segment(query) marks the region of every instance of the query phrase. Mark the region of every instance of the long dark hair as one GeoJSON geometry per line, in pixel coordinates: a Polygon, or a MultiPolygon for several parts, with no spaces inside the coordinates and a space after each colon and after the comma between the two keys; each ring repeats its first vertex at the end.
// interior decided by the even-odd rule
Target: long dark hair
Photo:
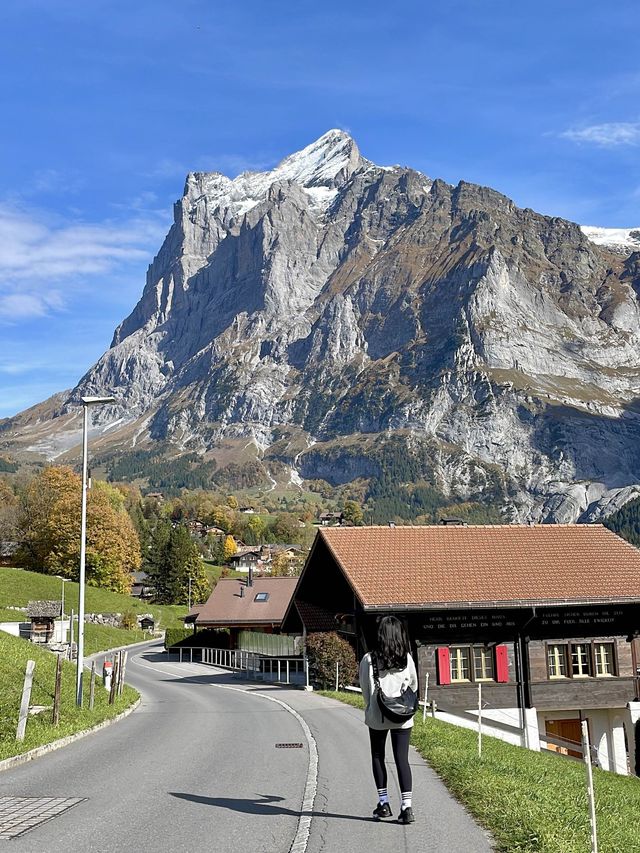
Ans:
{"type": "Polygon", "coordinates": [[[407,656],[410,650],[410,645],[406,629],[402,621],[394,616],[384,616],[379,620],[375,652],[379,669],[389,670],[406,668],[407,663],[407,656]]]}

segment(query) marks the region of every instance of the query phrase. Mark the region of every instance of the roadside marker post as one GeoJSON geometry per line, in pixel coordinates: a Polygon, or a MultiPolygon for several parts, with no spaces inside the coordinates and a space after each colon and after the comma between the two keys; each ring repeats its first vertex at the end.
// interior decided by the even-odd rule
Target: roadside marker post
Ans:
{"type": "Polygon", "coordinates": [[[583,756],[587,771],[587,789],[589,805],[591,832],[591,853],[598,853],[597,829],[595,807],[595,798],[594,791],[590,749],[590,744],[588,728],[588,724],[586,720],[582,720],[581,723],[583,756]]]}
{"type": "Polygon", "coordinates": [[[55,684],[54,691],[54,702],[53,707],[52,722],[55,727],[59,724],[60,708],[61,692],[62,658],[58,654],[56,662],[55,684]]]}
{"type": "Polygon", "coordinates": [[[106,690],[109,691],[111,690],[111,686],[113,673],[113,662],[109,660],[105,659],[103,663],[103,683],[106,690]]]}
{"type": "Polygon", "coordinates": [[[90,681],[89,709],[93,710],[94,706],[95,692],[96,665],[94,659],[92,662],[90,681]]]}
{"type": "Polygon", "coordinates": [[[18,723],[16,735],[16,740],[20,742],[24,740],[28,715],[35,663],[32,659],[27,661],[18,723]]]}
{"type": "Polygon", "coordinates": [[[426,712],[428,697],[429,673],[427,672],[425,676],[424,702],[423,705],[423,723],[426,719],[426,712]]]}
{"type": "Polygon", "coordinates": [[[482,685],[481,681],[478,685],[478,755],[481,759],[482,753],[482,685]]]}

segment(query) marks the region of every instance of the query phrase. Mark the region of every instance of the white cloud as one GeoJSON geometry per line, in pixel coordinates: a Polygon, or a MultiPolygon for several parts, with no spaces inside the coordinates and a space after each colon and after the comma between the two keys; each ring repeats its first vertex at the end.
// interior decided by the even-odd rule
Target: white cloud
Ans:
{"type": "Polygon", "coordinates": [[[611,122],[579,128],[570,129],[559,135],[564,138],[580,143],[594,144],[603,147],[634,146],[640,144],[640,122],[611,122]]]}
{"type": "Polygon", "coordinates": [[[58,221],[53,224],[43,215],[5,204],[0,206],[0,319],[11,322],[21,318],[45,316],[54,310],[62,309],[67,299],[87,276],[115,273],[131,265],[138,267],[152,258],[167,230],[168,224],[165,217],[154,212],[137,210],[131,217],[97,223],[58,221]]]}
{"type": "Polygon", "coordinates": [[[44,316],[49,313],[50,309],[60,309],[64,303],[59,292],[51,292],[47,294],[29,293],[18,293],[0,294],[0,317],[5,317],[14,320],[44,316]]]}

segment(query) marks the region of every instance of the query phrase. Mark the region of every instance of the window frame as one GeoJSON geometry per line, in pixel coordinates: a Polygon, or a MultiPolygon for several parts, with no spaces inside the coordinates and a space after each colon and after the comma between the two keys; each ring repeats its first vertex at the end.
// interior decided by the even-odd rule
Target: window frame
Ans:
{"type": "Polygon", "coordinates": [[[559,681],[571,679],[582,681],[589,679],[619,677],[616,638],[580,639],[575,638],[559,641],[545,641],[545,661],[547,680],[554,681],[559,681]],[[564,648],[565,674],[551,674],[550,661],[550,656],[552,648],[564,648]],[[608,646],[611,650],[611,658],[610,662],[611,672],[601,673],[597,672],[598,662],[598,647],[608,646]],[[586,652],[586,666],[588,672],[574,672],[574,657],[578,648],[584,648],[586,652]]]}
{"type": "MultiPolygon", "coordinates": [[[[450,646],[450,683],[455,684],[471,683],[472,679],[471,656],[470,651],[471,647],[462,645],[450,646]],[[466,654],[466,665],[468,677],[457,678],[454,674],[454,658],[458,664],[463,660],[463,654],[466,654]]],[[[462,665],[464,672],[464,661],[462,665]]]]}
{"type": "Polygon", "coordinates": [[[466,684],[487,683],[499,684],[498,676],[495,652],[496,646],[481,644],[457,644],[447,646],[449,653],[449,668],[450,684],[462,685],[466,684]],[[491,672],[491,677],[476,677],[476,654],[477,650],[489,656],[491,672]],[[466,655],[468,677],[463,678],[456,677],[460,672],[460,657],[458,651],[466,655]],[[454,671],[454,663],[459,664],[454,671]]]}
{"type": "Polygon", "coordinates": [[[547,673],[547,678],[554,681],[566,679],[570,677],[569,672],[569,667],[570,643],[546,643],[545,650],[545,661],[547,673]],[[555,650],[554,654],[555,662],[555,669],[561,669],[558,665],[560,661],[558,651],[562,651],[562,667],[565,672],[556,672],[552,674],[550,663],[551,650],[555,650]]]}
{"type": "Polygon", "coordinates": [[[497,682],[496,673],[495,650],[486,646],[471,646],[472,668],[473,681],[477,683],[497,682]],[[481,657],[481,668],[484,673],[487,669],[487,660],[489,665],[490,675],[477,675],[476,658],[478,652],[481,657]]]}
{"type": "Polygon", "coordinates": [[[594,668],[594,677],[599,678],[609,678],[618,676],[617,645],[614,640],[598,640],[593,642],[593,651],[592,649],[594,668]],[[599,658],[598,649],[606,646],[611,649],[611,656],[610,660],[611,672],[598,672],[598,662],[599,658]]]}

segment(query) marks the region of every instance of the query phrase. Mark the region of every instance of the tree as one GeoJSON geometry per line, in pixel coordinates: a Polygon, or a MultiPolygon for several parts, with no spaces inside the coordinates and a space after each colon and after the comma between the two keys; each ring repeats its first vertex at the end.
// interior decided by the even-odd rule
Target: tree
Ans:
{"type": "Polygon", "coordinates": [[[280,551],[273,556],[271,563],[271,576],[289,576],[291,573],[291,568],[289,559],[284,551],[280,551]]]}
{"type": "Polygon", "coordinates": [[[300,527],[299,520],[296,515],[289,513],[281,513],[277,515],[273,528],[273,533],[277,541],[284,543],[296,543],[300,541],[300,527]]]}
{"type": "Polygon", "coordinates": [[[336,677],[336,663],[338,666],[339,685],[351,685],[355,680],[357,669],[357,664],[354,650],[350,643],[335,632],[320,632],[307,635],[306,646],[307,652],[317,680],[324,685],[335,685],[336,677]]]}
{"type": "MultiPolygon", "coordinates": [[[[81,478],[68,467],[49,467],[32,479],[21,495],[19,526],[22,543],[19,557],[22,565],[35,571],[61,575],[77,581],[79,574],[81,519],[81,478]]],[[[130,588],[130,573],[137,570],[141,565],[140,545],[134,526],[124,506],[124,497],[115,487],[96,480],[87,500],[86,567],[87,584],[120,592],[128,592],[130,588]]]]}
{"type": "Polygon", "coordinates": [[[18,517],[19,503],[16,494],[7,479],[3,478],[0,481],[0,542],[7,541],[12,541],[16,539],[18,527],[18,517]]]}
{"type": "Polygon", "coordinates": [[[236,510],[238,509],[239,505],[237,498],[233,495],[229,495],[227,498],[227,504],[231,509],[236,510]]]}
{"type": "Polygon", "coordinates": [[[174,528],[168,521],[159,521],[151,537],[151,546],[146,566],[148,574],[155,588],[155,598],[158,603],[167,604],[187,604],[189,597],[189,580],[191,577],[191,603],[197,603],[205,600],[210,591],[203,564],[198,548],[185,526],[179,525],[174,528]]]}
{"type": "Polygon", "coordinates": [[[223,558],[226,563],[237,551],[237,546],[234,538],[230,535],[225,537],[223,548],[223,558]]]}
{"type": "Polygon", "coordinates": [[[246,544],[255,545],[263,543],[266,530],[266,525],[259,515],[253,515],[249,517],[246,526],[246,544]]]}
{"type": "Polygon", "coordinates": [[[362,525],[363,519],[363,513],[359,504],[353,500],[346,500],[344,504],[343,513],[345,520],[356,526],[362,525]]]}

